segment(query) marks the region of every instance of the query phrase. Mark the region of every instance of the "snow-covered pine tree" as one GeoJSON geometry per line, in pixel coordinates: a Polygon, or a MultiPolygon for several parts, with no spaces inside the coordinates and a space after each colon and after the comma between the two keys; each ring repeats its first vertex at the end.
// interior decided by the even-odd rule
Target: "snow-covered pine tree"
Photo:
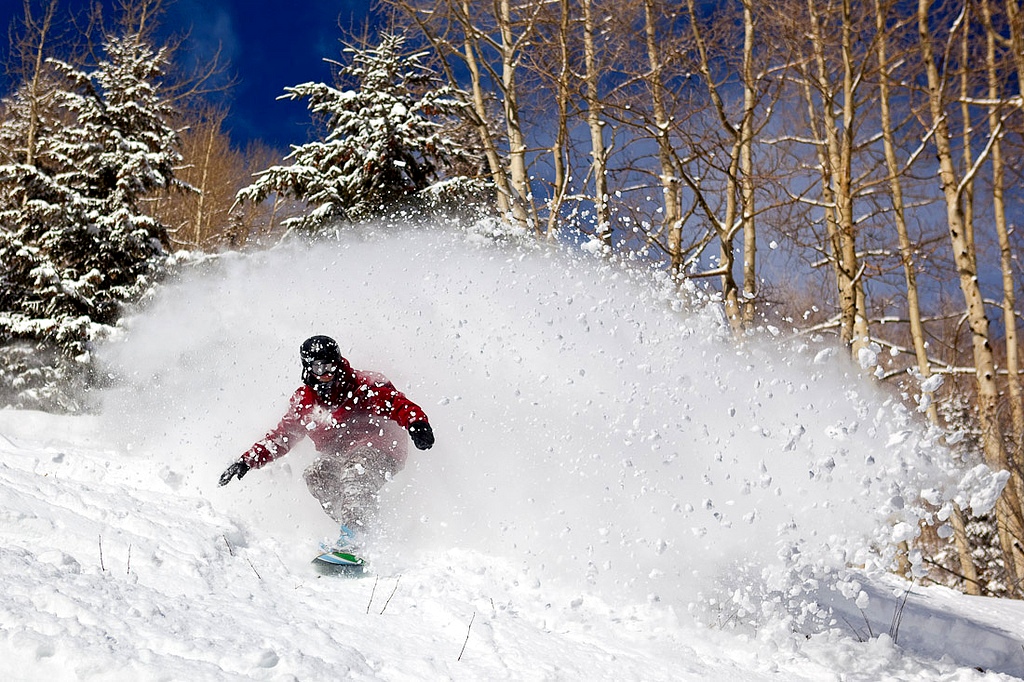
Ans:
{"type": "MultiPolygon", "coordinates": [[[[0,368],[0,402],[28,407],[75,410],[82,406],[79,389],[90,383],[92,342],[110,332],[122,314],[124,305],[138,300],[150,287],[163,265],[166,230],[143,211],[139,202],[147,193],[174,183],[173,167],[180,159],[175,131],[168,122],[173,112],[161,94],[160,85],[166,54],[132,33],[107,37],[103,44],[105,59],[89,71],[58,60],[48,60],[57,80],[48,111],[55,124],[38,137],[35,159],[14,158],[0,167],[0,368]]],[[[14,97],[0,135],[11,139],[13,150],[24,124],[14,97]]]]}
{"type": "Polygon", "coordinates": [[[474,154],[447,134],[461,106],[453,88],[440,82],[425,62],[427,52],[404,53],[405,36],[386,33],[377,48],[343,50],[352,59],[348,65],[339,65],[338,87],[310,82],[287,88],[279,99],[308,99],[308,109],[327,126],[325,139],[293,147],[286,159],[290,165],[275,165],[257,174],[254,182],[237,194],[240,201],[261,202],[274,193],[306,202],[312,210],[284,222],[290,228],[314,232],[333,221],[359,221],[386,212],[398,204],[429,200],[444,182],[441,170],[474,154]]]}
{"type": "Polygon", "coordinates": [[[68,201],[66,188],[54,179],[64,167],[48,146],[59,123],[53,101],[56,88],[52,79],[46,79],[45,87],[41,86],[42,76],[38,76],[34,88],[23,85],[4,101],[4,117],[0,124],[0,223],[0,402],[38,407],[60,400],[51,389],[64,379],[56,368],[56,353],[34,339],[54,330],[55,322],[45,315],[45,296],[36,284],[54,269],[45,250],[39,246],[40,238],[54,228],[58,229],[66,223],[63,207],[68,201]]]}

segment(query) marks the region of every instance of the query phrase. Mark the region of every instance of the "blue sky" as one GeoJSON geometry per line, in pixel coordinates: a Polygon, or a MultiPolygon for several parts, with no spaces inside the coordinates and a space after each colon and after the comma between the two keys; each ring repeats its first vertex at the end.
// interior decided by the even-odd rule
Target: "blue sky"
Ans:
{"type": "Polygon", "coordinates": [[[236,143],[243,144],[250,139],[259,139],[285,150],[288,144],[305,142],[309,117],[303,102],[275,101],[285,87],[308,81],[330,81],[332,71],[323,58],[340,59],[340,39],[353,27],[362,26],[369,16],[369,0],[177,0],[168,7],[164,22],[165,28],[181,35],[188,31],[188,38],[177,60],[183,61],[188,57],[204,60],[213,55],[219,46],[237,83],[229,94],[230,115],[228,126],[236,143]]]}
{"type": "MultiPolygon", "coordinates": [[[[358,32],[370,16],[370,0],[166,0],[161,26],[165,34],[186,37],[185,42],[174,60],[185,67],[190,60],[206,63],[219,50],[237,84],[226,96],[230,114],[227,125],[236,144],[243,146],[250,140],[260,139],[282,150],[307,140],[309,117],[304,102],[276,101],[286,87],[309,81],[330,82],[332,71],[323,58],[340,59],[341,40],[347,33],[358,32]]],[[[6,30],[15,19],[22,16],[22,0],[0,0],[0,29],[6,30]]],[[[61,19],[82,12],[82,3],[76,0],[60,0],[61,19]]],[[[101,0],[108,24],[116,15],[113,0],[101,0]]],[[[0,94],[7,95],[12,86],[3,72],[0,76],[0,94]]],[[[6,58],[10,50],[4,35],[0,40],[0,58],[6,58]]],[[[40,12],[40,1],[33,0],[34,11],[40,12]]]]}

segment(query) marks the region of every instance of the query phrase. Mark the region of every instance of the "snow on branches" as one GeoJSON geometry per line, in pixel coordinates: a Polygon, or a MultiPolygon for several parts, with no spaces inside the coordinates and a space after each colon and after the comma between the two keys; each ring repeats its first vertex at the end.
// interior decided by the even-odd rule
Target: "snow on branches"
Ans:
{"type": "Polygon", "coordinates": [[[425,62],[426,52],[403,54],[405,39],[402,35],[385,34],[377,48],[344,50],[352,62],[340,66],[338,87],[312,81],[287,88],[279,99],[307,99],[309,111],[327,127],[324,139],[292,147],[286,165],[275,165],[258,174],[254,183],[238,192],[239,201],[261,202],[275,193],[306,202],[311,210],[285,221],[288,227],[316,231],[332,220],[359,221],[397,204],[431,196],[429,190],[442,180],[442,169],[467,160],[473,154],[447,134],[461,106],[457,92],[450,86],[440,84],[425,62]]]}
{"type": "Polygon", "coordinates": [[[169,121],[174,112],[159,89],[167,54],[150,46],[138,33],[106,37],[103,58],[94,68],[84,69],[58,59],[48,59],[33,88],[20,87],[6,103],[6,115],[0,123],[0,138],[13,153],[0,161],[0,357],[5,368],[0,374],[0,402],[29,407],[77,409],[76,389],[89,382],[91,343],[110,332],[127,304],[138,300],[150,287],[162,268],[166,229],[143,211],[140,202],[146,195],[175,183],[173,169],[180,161],[177,136],[169,121]]]}

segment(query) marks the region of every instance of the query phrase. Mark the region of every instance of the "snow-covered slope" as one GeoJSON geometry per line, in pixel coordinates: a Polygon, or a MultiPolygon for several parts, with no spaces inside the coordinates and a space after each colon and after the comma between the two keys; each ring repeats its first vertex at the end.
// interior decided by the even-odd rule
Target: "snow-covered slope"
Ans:
{"type": "Polygon", "coordinates": [[[672,313],[651,281],[639,286],[615,267],[554,252],[496,248],[461,234],[430,230],[224,258],[167,287],[103,354],[117,380],[99,416],[70,418],[15,411],[0,412],[0,672],[3,679],[634,679],[638,680],[1001,679],[1024,675],[1024,606],[914,586],[894,643],[888,635],[897,599],[910,587],[878,573],[892,542],[918,523],[917,496],[986,505],[993,486],[983,471],[969,485],[942,466],[941,452],[909,414],[879,394],[836,357],[797,345],[755,340],[741,351],[723,340],[716,307],[697,303],[672,313]],[[434,450],[418,453],[389,487],[371,554],[375,574],[355,581],[318,577],[307,564],[319,540],[335,531],[304,488],[300,473],[315,455],[306,443],[275,464],[218,489],[218,473],[278,419],[298,378],[297,345],[312,333],[332,334],[356,367],[382,371],[428,411],[439,440],[434,450]],[[838,609],[833,619],[819,605],[827,601],[838,609]]]}

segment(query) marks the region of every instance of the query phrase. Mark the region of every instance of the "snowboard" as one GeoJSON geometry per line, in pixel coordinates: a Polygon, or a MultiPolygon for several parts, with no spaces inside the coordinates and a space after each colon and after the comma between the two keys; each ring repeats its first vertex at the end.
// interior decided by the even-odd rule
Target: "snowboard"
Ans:
{"type": "Polygon", "coordinates": [[[365,567],[365,560],[355,555],[340,551],[323,552],[315,557],[312,562],[315,571],[322,575],[358,576],[363,574],[365,567]]]}

